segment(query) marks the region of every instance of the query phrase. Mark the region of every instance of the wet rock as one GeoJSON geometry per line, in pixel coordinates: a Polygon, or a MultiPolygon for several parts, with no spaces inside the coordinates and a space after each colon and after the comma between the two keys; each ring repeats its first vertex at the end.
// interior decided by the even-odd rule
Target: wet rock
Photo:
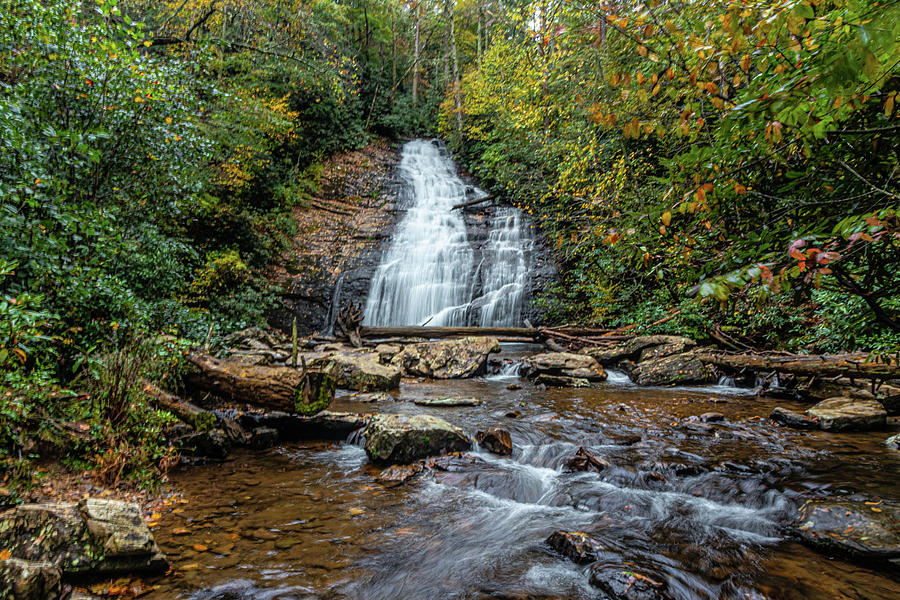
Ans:
{"type": "Polygon", "coordinates": [[[400,368],[405,375],[428,377],[437,379],[466,378],[485,373],[489,354],[499,352],[500,346],[496,338],[484,337],[468,337],[460,339],[435,341],[408,345],[391,360],[391,365],[400,368]]]}
{"type": "Polygon", "coordinates": [[[366,440],[365,448],[369,458],[375,462],[408,463],[417,459],[453,451],[468,450],[472,443],[462,430],[441,419],[428,415],[390,415],[382,414],[373,416],[364,432],[366,440]]]}
{"type": "Polygon", "coordinates": [[[900,449],[900,434],[896,434],[886,439],[884,443],[888,448],[893,449],[900,449]]]}
{"type": "Polygon", "coordinates": [[[808,416],[817,420],[820,428],[826,431],[861,431],[885,427],[887,414],[882,405],[874,400],[866,400],[842,397],[837,397],[822,401],[806,411],[808,416]]]}
{"type": "Polygon", "coordinates": [[[720,422],[725,420],[725,415],[721,413],[715,412],[708,412],[700,415],[700,420],[705,423],[714,422],[720,422]]]}
{"type": "Polygon", "coordinates": [[[513,411],[506,412],[504,416],[508,418],[520,418],[524,415],[518,410],[513,410],[513,411]]]}
{"type": "Polygon", "coordinates": [[[696,346],[696,341],[680,336],[657,335],[639,336],[612,347],[588,348],[582,349],[581,353],[592,357],[603,365],[615,364],[622,360],[631,359],[650,360],[684,352],[696,346]]]}
{"type": "Polygon", "coordinates": [[[651,572],[646,572],[642,569],[631,564],[619,563],[598,563],[593,564],[590,570],[590,583],[604,592],[613,600],[661,600],[667,597],[664,595],[665,583],[661,577],[651,572]]]}
{"type": "Polygon", "coordinates": [[[391,344],[379,344],[375,346],[375,351],[378,355],[380,361],[385,364],[389,364],[393,357],[402,350],[402,346],[391,344]]]}
{"type": "Polygon", "coordinates": [[[513,391],[521,390],[522,386],[516,383],[512,383],[506,386],[507,391],[508,390],[513,391]]]}
{"type": "Polygon", "coordinates": [[[285,361],[285,356],[273,351],[250,350],[248,351],[235,351],[227,353],[225,357],[229,360],[244,366],[268,366],[277,361],[285,361]]]}
{"type": "Polygon", "coordinates": [[[395,397],[384,392],[372,392],[374,393],[355,394],[348,397],[348,399],[358,402],[367,403],[395,401],[395,397]]]}
{"type": "Polygon", "coordinates": [[[381,471],[377,479],[381,483],[387,486],[391,487],[399,485],[405,482],[424,470],[424,466],[420,463],[414,463],[407,465],[393,465],[381,471]]]}
{"type": "Polygon", "coordinates": [[[232,441],[224,431],[220,428],[216,428],[207,432],[190,434],[181,438],[176,442],[176,446],[182,453],[190,456],[201,457],[217,460],[225,459],[232,452],[232,441]]]}
{"type": "Polygon", "coordinates": [[[467,397],[443,397],[439,398],[425,398],[415,399],[414,402],[417,405],[439,407],[463,407],[478,406],[482,404],[482,400],[477,398],[467,397]]]}
{"type": "Polygon", "coordinates": [[[631,375],[632,380],[639,385],[668,386],[691,384],[702,384],[714,382],[715,378],[709,368],[701,362],[691,353],[683,353],[650,360],[639,363],[631,375]]]}
{"type": "Polygon", "coordinates": [[[800,413],[780,407],[776,407],[769,415],[770,419],[782,425],[799,429],[816,429],[820,426],[817,420],[800,413]]]}
{"type": "Polygon", "coordinates": [[[579,447],[575,454],[566,462],[566,468],[571,471],[588,471],[592,470],[599,473],[611,465],[605,460],[600,458],[588,451],[583,447],[579,447]]]}
{"type": "Polygon", "coordinates": [[[588,379],[558,375],[544,374],[540,374],[535,377],[534,382],[537,385],[542,385],[548,387],[575,388],[586,388],[591,387],[591,383],[588,379]]]}
{"type": "Polygon", "coordinates": [[[884,385],[878,389],[877,398],[884,408],[889,416],[896,416],[900,415],[900,388],[894,386],[884,385]]]}
{"type": "Polygon", "coordinates": [[[381,363],[379,353],[369,350],[362,350],[344,348],[334,351],[324,351],[303,355],[307,365],[314,368],[324,368],[331,364],[335,365],[330,372],[334,377],[338,387],[359,391],[385,391],[398,389],[402,373],[399,368],[381,363]]]}
{"type": "MultiPolygon", "coordinates": [[[[682,340],[646,347],[641,350],[638,358],[639,362],[650,360],[683,353],[696,346],[696,342],[687,338],[683,338],[682,340]]],[[[652,338],[656,336],[648,336],[652,338]]]]}
{"type": "Polygon", "coordinates": [[[542,380],[545,385],[555,385],[559,387],[582,387],[579,385],[561,385],[550,383],[551,381],[570,382],[574,380],[603,381],[608,377],[601,365],[590,356],[563,352],[549,352],[532,356],[523,361],[523,366],[529,376],[537,381],[542,380]]]}
{"type": "Polygon", "coordinates": [[[848,378],[825,378],[815,377],[800,383],[795,388],[805,397],[816,402],[835,397],[850,397],[862,399],[876,399],[874,395],[864,381],[853,381],[848,378]]]}
{"type": "Polygon", "coordinates": [[[260,427],[253,430],[253,435],[251,443],[254,448],[259,449],[264,449],[274,447],[278,442],[278,430],[270,427],[260,427]]]}
{"type": "Polygon", "coordinates": [[[56,566],[49,562],[44,561],[40,562],[11,558],[0,562],[0,598],[16,600],[46,600],[58,598],[60,591],[61,572],[56,566]]]}
{"type": "Polygon", "coordinates": [[[793,526],[794,534],[804,543],[827,554],[838,554],[865,559],[886,560],[900,558],[900,506],[887,504],[868,504],[861,502],[822,500],[808,502],[800,508],[798,517],[793,526]]]}
{"type": "Polygon", "coordinates": [[[142,517],[138,505],[112,500],[88,498],[78,504],[60,503],[29,504],[18,506],[0,516],[0,547],[9,550],[13,557],[27,561],[48,562],[59,568],[64,576],[97,576],[128,572],[163,572],[169,566],[142,517]]]}
{"type": "Polygon", "coordinates": [[[493,428],[486,431],[478,431],[476,435],[476,441],[483,447],[494,454],[503,455],[511,455],[513,449],[510,435],[508,431],[498,428],[493,428]]]}
{"type": "Polygon", "coordinates": [[[587,533],[574,531],[556,531],[547,538],[546,543],[557,552],[562,555],[579,564],[586,564],[598,560],[598,552],[602,550],[601,544],[596,540],[590,537],[587,533]]]}

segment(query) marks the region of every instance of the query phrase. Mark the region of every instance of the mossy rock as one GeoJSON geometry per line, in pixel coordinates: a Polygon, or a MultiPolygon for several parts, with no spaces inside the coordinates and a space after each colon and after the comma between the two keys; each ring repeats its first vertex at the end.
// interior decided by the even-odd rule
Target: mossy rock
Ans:
{"type": "Polygon", "coordinates": [[[324,410],[329,406],[334,397],[336,389],[336,379],[327,371],[311,371],[306,374],[305,385],[298,389],[294,402],[294,412],[303,415],[312,415],[324,410]]]}

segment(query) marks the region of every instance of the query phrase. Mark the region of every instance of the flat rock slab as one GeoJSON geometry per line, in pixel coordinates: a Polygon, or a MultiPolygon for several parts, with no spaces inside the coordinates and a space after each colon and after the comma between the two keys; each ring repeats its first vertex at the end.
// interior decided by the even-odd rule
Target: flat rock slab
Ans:
{"type": "Polygon", "coordinates": [[[817,420],[821,429],[827,431],[861,431],[875,429],[884,427],[886,423],[887,413],[883,406],[878,401],[844,397],[826,399],[805,411],[808,416],[817,420]]]}
{"type": "Polygon", "coordinates": [[[367,454],[372,461],[380,463],[408,463],[421,458],[455,451],[468,450],[471,446],[471,441],[462,430],[441,419],[428,415],[396,415],[380,414],[372,417],[364,432],[366,440],[365,447],[367,454]]]}
{"type": "Polygon", "coordinates": [[[398,389],[402,374],[400,369],[396,367],[382,364],[379,353],[371,350],[355,350],[348,349],[336,351],[326,351],[303,355],[307,365],[317,368],[324,368],[333,363],[332,373],[335,378],[338,387],[359,391],[386,391],[398,389]]]}
{"type": "Polygon", "coordinates": [[[481,399],[469,397],[443,397],[441,398],[427,398],[415,399],[414,402],[416,405],[440,407],[456,407],[479,406],[484,402],[481,399]]]}
{"type": "Polygon", "coordinates": [[[857,558],[888,560],[900,557],[900,506],[881,503],[875,503],[823,500],[808,502],[801,507],[793,528],[796,536],[804,543],[826,553],[846,555],[857,558]]]}

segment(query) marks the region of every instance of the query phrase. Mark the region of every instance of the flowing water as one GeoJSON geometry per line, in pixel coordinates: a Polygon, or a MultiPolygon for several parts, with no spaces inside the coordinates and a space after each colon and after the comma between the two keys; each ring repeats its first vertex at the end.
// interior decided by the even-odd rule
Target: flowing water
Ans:
{"type": "Polygon", "coordinates": [[[594,389],[540,390],[514,377],[509,367],[518,352],[505,349],[506,371],[475,380],[404,383],[393,401],[362,405],[350,396],[336,399],[333,410],[436,414],[472,433],[496,425],[511,431],[514,455],[502,458],[477,449],[394,488],[376,482],[380,470],[368,463],[363,448],[351,443],[293,443],[264,452],[239,454],[227,463],[193,467],[173,474],[172,482],[187,502],[164,516],[156,537],[180,574],[164,579],[148,597],[209,600],[321,598],[368,599],[606,598],[588,583],[588,569],[553,553],[544,540],[557,529],[587,531],[603,545],[600,561],[626,569],[634,569],[666,584],[667,599],[895,600],[900,597],[900,581],[865,565],[828,559],[792,541],[784,528],[805,499],[836,496],[870,500],[899,500],[900,454],[881,445],[890,431],[850,434],[800,432],[778,427],[764,418],[776,404],[799,410],[797,402],[758,399],[725,385],[706,390],[640,388],[613,382],[594,389]],[[581,445],[611,464],[602,473],[565,471],[564,463],[581,445]],[[450,394],[483,398],[483,406],[460,408],[421,407],[413,400],[450,394]],[[713,410],[726,416],[720,423],[700,423],[696,416],[713,410]]]}
{"type": "Polygon", "coordinates": [[[468,325],[499,326],[520,324],[523,299],[528,269],[527,254],[531,244],[530,232],[523,225],[519,211],[512,208],[501,209],[488,224],[488,237],[482,248],[476,248],[461,211],[451,208],[467,199],[466,186],[457,174],[453,161],[438,142],[418,140],[405,144],[398,170],[403,181],[399,201],[406,211],[373,278],[364,312],[364,324],[380,326],[425,325],[463,326],[468,325]]]}

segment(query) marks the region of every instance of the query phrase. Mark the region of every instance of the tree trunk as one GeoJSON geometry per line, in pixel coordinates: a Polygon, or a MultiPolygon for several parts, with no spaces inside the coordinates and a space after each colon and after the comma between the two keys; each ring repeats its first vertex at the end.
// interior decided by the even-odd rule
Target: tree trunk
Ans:
{"type": "Polygon", "coordinates": [[[305,368],[299,369],[288,367],[246,366],[239,363],[216,359],[205,355],[190,355],[187,360],[198,369],[184,378],[188,386],[214,394],[224,400],[303,414],[313,414],[325,409],[335,397],[335,379],[326,371],[312,371],[305,368]]]}
{"type": "Polygon", "coordinates": [[[455,33],[454,16],[454,10],[451,0],[446,3],[450,6],[449,14],[450,36],[452,63],[453,67],[454,92],[459,148],[461,151],[463,143],[463,125],[462,116],[461,85],[460,81],[455,33]]]}
{"type": "Polygon", "coordinates": [[[412,83],[412,105],[414,109],[417,105],[418,87],[419,71],[420,49],[420,15],[421,15],[419,3],[417,2],[415,9],[415,23],[414,46],[413,80],[412,83]]]}
{"type": "Polygon", "coordinates": [[[215,426],[217,419],[214,413],[203,409],[178,397],[166,393],[151,382],[143,380],[143,392],[151,399],[151,403],[159,409],[167,411],[183,422],[191,426],[198,432],[207,432],[215,426]]]}
{"type": "Polygon", "coordinates": [[[860,353],[833,355],[777,355],[708,353],[697,353],[697,357],[701,362],[734,370],[747,369],[759,371],[773,371],[808,376],[845,376],[853,378],[876,379],[900,377],[900,361],[882,356],[877,358],[866,353],[860,353]]]}

